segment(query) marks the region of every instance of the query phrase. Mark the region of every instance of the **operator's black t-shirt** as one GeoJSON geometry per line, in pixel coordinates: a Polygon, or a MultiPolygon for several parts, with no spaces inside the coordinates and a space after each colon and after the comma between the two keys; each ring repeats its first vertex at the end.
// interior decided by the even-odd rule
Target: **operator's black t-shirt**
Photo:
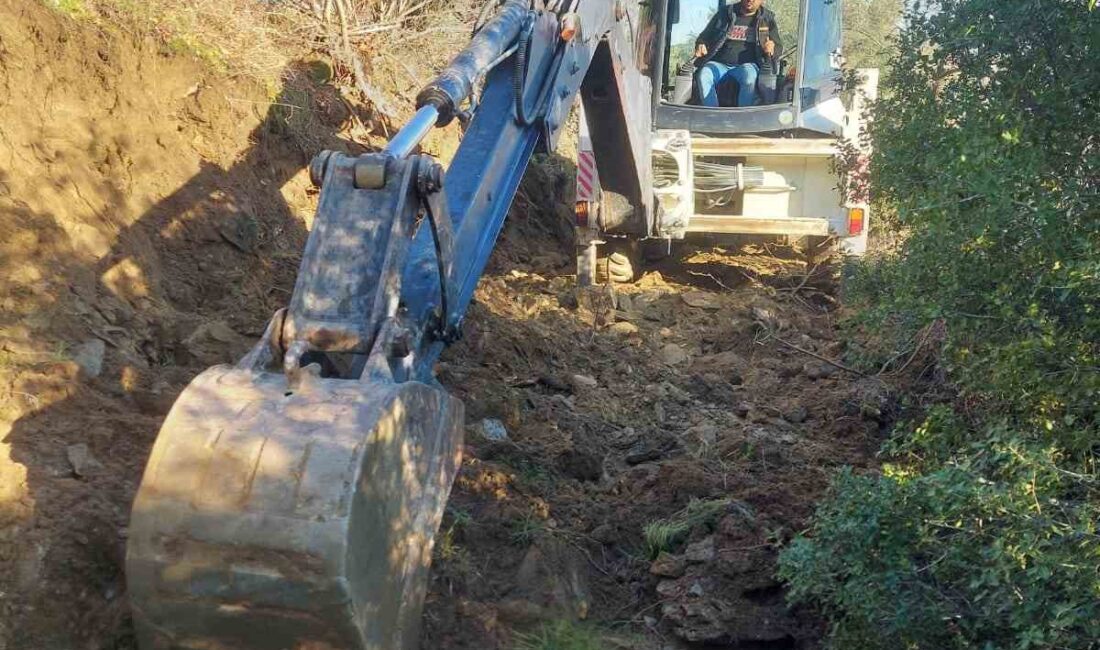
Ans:
{"type": "Polygon", "coordinates": [[[756,42],[757,38],[756,30],[752,26],[758,14],[748,15],[737,14],[727,33],[727,39],[719,51],[712,60],[728,65],[733,65],[757,62],[756,42]]]}

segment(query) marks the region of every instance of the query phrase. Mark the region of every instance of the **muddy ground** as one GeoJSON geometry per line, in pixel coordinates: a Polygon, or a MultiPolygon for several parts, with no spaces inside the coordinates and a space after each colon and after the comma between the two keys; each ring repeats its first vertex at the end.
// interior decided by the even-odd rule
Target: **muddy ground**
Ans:
{"type": "MultiPolygon", "coordinates": [[[[811,269],[790,249],[760,244],[716,246],[706,242],[678,248],[631,286],[583,291],[573,288],[567,222],[572,166],[556,156],[532,168],[466,322],[465,338],[442,359],[438,376],[467,406],[466,452],[438,540],[424,623],[423,648],[510,648],[517,632],[551,621],[581,620],[601,631],[605,647],[813,648],[822,634],[811,612],[788,611],[773,571],[777,550],[806,520],[837,466],[869,467],[890,409],[880,387],[819,360],[841,356],[833,271],[827,264],[811,269]],[[659,556],[646,546],[643,530],[693,504],[710,508],[659,556]]],[[[207,365],[234,359],[257,337],[273,311],[286,303],[316,198],[303,170],[311,154],[322,147],[358,151],[341,133],[351,111],[344,100],[292,68],[278,97],[211,73],[198,63],[163,51],[153,40],[77,24],[28,1],[0,0],[0,484],[0,648],[133,648],[122,566],[129,506],[160,423],[180,389],[207,365]]]]}

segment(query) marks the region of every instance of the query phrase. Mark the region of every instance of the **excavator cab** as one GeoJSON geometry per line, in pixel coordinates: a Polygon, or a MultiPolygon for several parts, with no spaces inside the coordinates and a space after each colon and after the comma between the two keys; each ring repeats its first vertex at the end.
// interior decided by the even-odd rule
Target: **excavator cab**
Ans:
{"type": "Polygon", "coordinates": [[[640,5],[636,65],[651,81],[653,195],[656,207],[648,227],[639,235],[639,220],[622,218],[621,200],[607,190],[602,168],[592,162],[590,137],[596,133],[581,119],[577,187],[577,265],[579,282],[627,281],[636,276],[641,260],[642,240],[664,240],[658,249],[668,250],[669,242],[698,234],[714,239],[729,236],[778,236],[797,241],[813,254],[827,244],[847,255],[861,255],[866,250],[869,214],[866,174],[858,173],[870,154],[862,137],[864,105],[876,95],[878,70],[856,70],[857,87],[842,89],[843,0],[765,0],[755,20],[737,21],[740,5],[736,0],[654,0],[640,5]],[[749,31],[757,43],[766,34],[777,34],[774,55],[757,54],[753,98],[745,102],[735,74],[717,84],[717,100],[700,101],[700,71],[717,52],[696,56],[697,41],[715,14],[729,11],[733,24],[725,34],[746,42],[744,48],[726,54],[724,65],[734,53],[742,64],[751,40],[745,30],[758,30],[766,12],[768,32],[749,31]]]}
{"type": "Polygon", "coordinates": [[[759,61],[754,100],[750,105],[738,105],[737,81],[729,77],[718,84],[718,107],[703,106],[700,96],[700,70],[709,57],[695,58],[696,40],[715,12],[730,11],[737,2],[722,0],[658,0],[651,15],[655,40],[653,55],[660,64],[653,66],[654,116],[657,128],[686,130],[696,133],[721,134],[757,134],[801,128],[827,134],[838,134],[843,127],[843,108],[840,104],[835,81],[841,66],[842,1],[838,0],[765,0],[762,7],[774,14],[781,44],[774,60],[759,61]]]}

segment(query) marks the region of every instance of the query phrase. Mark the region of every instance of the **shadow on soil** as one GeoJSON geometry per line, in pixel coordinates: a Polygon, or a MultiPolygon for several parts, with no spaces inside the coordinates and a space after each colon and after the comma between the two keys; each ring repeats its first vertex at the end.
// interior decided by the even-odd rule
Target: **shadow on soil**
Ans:
{"type": "MultiPolygon", "coordinates": [[[[64,361],[73,351],[58,352],[58,362],[37,364],[17,377],[14,392],[28,400],[24,416],[16,421],[6,439],[12,460],[26,467],[27,494],[0,541],[13,544],[14,556],[0,558],[12,568],[0,580],[9,600],[2,609],[13,626],[6,641],[13,647],[56,648],[134,648],[122,572],[130,505],[161,420],[186,382],[209,364],[235,360],[257,338],[273,311],[284,304],[292,287],[306,231],[301,211],[290,208],[280,190],[309,163],[306,151],[294,137],[302,113],[342,104],[334,89],[310,83],[307,69],[297,64],[285,72],[286,87],[248,138],[251,145],[229,169],[202,161],[201,171],[116,235],[112,248],[93,268],[78,268],[79,261],[54,268],[56,284],[90,279],[90,290],[73,288],[76,298],[63,296],[92,337],[76,354],[79,364],[64,361]]],[[[39,243],[64,250],[67,234],[51,215],[16,207],[15,219],[39,234],[39,243]]],[[[330,113],[309,124],[311,138],[332,148],[355,151],[354,146],[335,137],[345,115],[330,113]]],[[[107,176],[99,181],[110,198],[105,212],[125,210],[129,197],[107,176]]],[[[5,317],[24,322],[34,315],[11,310],[5,317]]],[[[156,174],[155,168],[133,172],[156,174]]]]}

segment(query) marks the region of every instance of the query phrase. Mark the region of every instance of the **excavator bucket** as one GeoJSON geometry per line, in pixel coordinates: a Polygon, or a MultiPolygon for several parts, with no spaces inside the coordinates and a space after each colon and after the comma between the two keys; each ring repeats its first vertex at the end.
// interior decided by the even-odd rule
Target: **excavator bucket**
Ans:
{"type": "Polygon", "coordinates": [[[192,648],[206,650],[327,650],[412,648],[416,640],[432,544],[459,461],[463,405],[440,388],[415,381],[392,383],[303,377],[292,389],[284,374],[221,366],[209,369],[192,382],[172,408],[154,446],[132,513],[127,566],[135,623],[141,648],[192,648]]]}

